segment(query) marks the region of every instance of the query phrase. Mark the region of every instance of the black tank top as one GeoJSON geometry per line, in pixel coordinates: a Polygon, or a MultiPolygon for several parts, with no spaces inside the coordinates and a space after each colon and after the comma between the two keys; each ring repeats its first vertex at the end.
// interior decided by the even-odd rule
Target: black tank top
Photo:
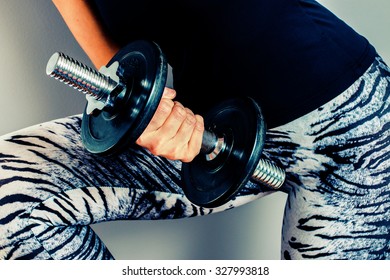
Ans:
{"type": "Polygon", "coordinates": [[[239,96],[249,96],[255,99],[262,109],[268,128],[284,124],[315,109],[336,96],[347,88],[366,71],[375,58],[376,53],[374,48],[369,42],[323,6],[313,0],[183,0],[178,1],[146,0],[135,1],[107,0],[93,0],[108,31],[119,44],[124,45],[132,40],[141,39],[152,40],[159,44],[173,69],[174,87],[177,92],[177,99],[196,113],[203,114],[212,106],[224,99],[239,96]]]}

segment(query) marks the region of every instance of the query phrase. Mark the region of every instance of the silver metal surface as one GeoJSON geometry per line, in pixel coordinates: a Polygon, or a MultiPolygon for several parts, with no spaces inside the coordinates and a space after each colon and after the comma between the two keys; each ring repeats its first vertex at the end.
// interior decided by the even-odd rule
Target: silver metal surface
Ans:
{"type": "MultiPolygon", "coordinates": [[[[285,171],[277,166],[272,162],[266,159],[260,158],[259,162],[258,162],[254,172],[251,176],[254,180],[273,189],[279,189],[283,184],[286,178],[285,171]]],[[[211,161],[215,159],[226,147],[225,139],[217,136],[215,133],[209,131],[205,131],[203,136],[201,153],[203,153],[206,158],[206,161],[211,161]]]]}
{"type": "MultiPolygon", "coordinates": [[[[225,149],[226,145],[224,138],[220,138],[216,137],[216,142],[214,143],[214,147],[211,151],[211,152],[205,154],[207,162],[208,161],[210,161],[216,158],[219,154],[219,153],[225,149]]],[[[202,145],[203,147],[203,143],[202,141],[202,145]]]]}
{"type": "Polygon", "coordinates": [[[286,178],[285,171],[277,166],[269,160],[260,158],[260,159],[256,168],[253,174],[252,175],[252,179],[253,179],[258,182],[260,182],[274,189],[279,189],[283,184],[286,178]]]}
{"type": "Polygon", "coordinates": [[[47,64],[46,70],[46,74],[72,87],[85,94],[86,94],[88,102],[87,113],[90,114],[96,109],[101,110],[110,103],[110,95],[119,84],[119,78],[115,75],[118,64],[114,64],[109,68],[103,67],[102,71],[100,72],[88,66],[79,62],[76,60],[60,52],[57,52],[52,55],[47,64]],[[109,73],[109,76],[102,73],[103,72],[109,73]]]}

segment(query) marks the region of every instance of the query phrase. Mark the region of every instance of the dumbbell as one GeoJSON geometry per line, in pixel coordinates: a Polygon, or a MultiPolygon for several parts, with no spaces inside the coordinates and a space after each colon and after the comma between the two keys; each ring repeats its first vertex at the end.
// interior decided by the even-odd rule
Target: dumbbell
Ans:
{"type": "MultiPolygon", "coordinates": [[[[138,139],[152,118],[162,97],[167,78],[167,62],[163,53],[156,43],[142,40],[138,40],[130,43],[116,53],[107,65],[97,71],[60,52],[55,52],[47,62],[46,74],[86,94],[87,104],[84,111],[81,128],[81,136],[84,147],[94,155],[109,156],[119,153],[138,139]]],[[[261,157],[265,139],[266,125],[260,107],[253,99],[246,97],[225,100],[213,108],[204,116],[205,126],[200,154],[191,163],[182,163],[182,185],[184,193],[191,202],[197,205],[212,208],[220,206],[232,199],[249,180],[253,180],[273,189],[279,189],[285,180],[285,172],[272,162],[261,157]]]]}

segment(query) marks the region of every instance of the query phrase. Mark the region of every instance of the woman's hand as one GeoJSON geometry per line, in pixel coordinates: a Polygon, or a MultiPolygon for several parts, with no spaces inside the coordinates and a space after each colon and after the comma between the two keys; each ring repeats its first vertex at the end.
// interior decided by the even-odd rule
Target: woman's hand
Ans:
{"type": "Polygon", "coordinates": [[[195,115],[190,109],[186,108],[181,104],[173,100],[176,96],[176,91],[169,88],[165,88],[161,101],[151,121],[141,136],[137,139],[136,143],[141,146],[148,149],[151,153],[157,156],[162,156],[168,159],[175,160],[180,160],[183,162],[190,162],[200,152],[204,127],[203,119],[200,115],[195,115]]]}

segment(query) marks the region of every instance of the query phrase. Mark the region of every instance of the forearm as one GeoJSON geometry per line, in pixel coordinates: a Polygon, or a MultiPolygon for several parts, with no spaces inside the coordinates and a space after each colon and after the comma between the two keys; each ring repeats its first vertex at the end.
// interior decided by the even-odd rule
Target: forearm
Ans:
{"type": "Polygon", "coordinates": [[[52,1],[63,18],[68,27],[77,41],[96,67],[99,68],[104,65],[112,58],[119,48],[104,31],[103,27],[97,16],[94,13],[87,0],[52,0],[52,1]]]}

